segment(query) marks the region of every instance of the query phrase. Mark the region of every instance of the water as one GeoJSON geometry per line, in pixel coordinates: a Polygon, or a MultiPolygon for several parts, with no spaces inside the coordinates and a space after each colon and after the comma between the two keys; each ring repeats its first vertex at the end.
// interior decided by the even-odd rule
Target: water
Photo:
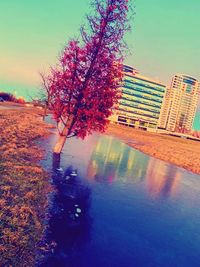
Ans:
{"type": "MultiPolygon", "coordinates": [[[[200,266],[200,176],[193,174],[175,166],[148,156],[132,148],[112,137],[104,135],[93,135],[84,141],[73,138],[67,142],[62,155],[61,166],[64,170],[70,166],[78,170],[78,176],[72,179],[68,179],[65,184],[59,183],[57,194],[54,205],[53,214],[50,223],[50,238],[55,241],[55,248],[43,266],[98,267],[155,267],[159,266],[166,267],[193,267],[200,266]],[[78,219],[69,219],[75,215],[74,207],[76,203],[81,210],[82,214],[78,219]],[[66,209],[65,214],[59,218],[59,210],[62,204],[66,209]],[[63,194],[67,194],[68,200],[63,198],[63,194]],[[69,194],[77,196],[70,199],[69,194]]],[[[55,141],[53,135],[48,145],[50,150],[55,141]]],[[[51,163],[50,155],[45,164],[50,167],[51,163]]],[[[67,175],[60,172],[58,180],[67,175]]]]}

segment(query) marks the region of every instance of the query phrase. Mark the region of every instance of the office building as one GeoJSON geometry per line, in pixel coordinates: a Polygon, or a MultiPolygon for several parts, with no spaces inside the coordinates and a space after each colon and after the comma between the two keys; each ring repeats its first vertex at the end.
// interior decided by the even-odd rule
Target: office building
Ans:
{"type": "Polygon", "coordinates": [[[166,95],[165,97],[163,111],[161,114],[160,122],[162,123],[159,125],[169,131],[174,131],[178,132],[187,133],[191,131],[196,111],[200,92],[200,85],[198,80],[189,76],[185,75],[178,75],[180,74],[174,76],[172,80],[171,87],[167,89],[166,95]]]}
{"type": "Polygon", "coordinates": [[[113,114],[110,119],[116,123],[122,124],[133,127],[144,129],[146,130],[155,129],[159,126],[159,122],[162,105],[166,89],[165,85],[161,83],[140,75],[138,73],[135,69],[129,66],[124,66],[124,76],[122,85],[119,90],[121,90],[121,97],[118,104],[113,110],[113,114]]]}

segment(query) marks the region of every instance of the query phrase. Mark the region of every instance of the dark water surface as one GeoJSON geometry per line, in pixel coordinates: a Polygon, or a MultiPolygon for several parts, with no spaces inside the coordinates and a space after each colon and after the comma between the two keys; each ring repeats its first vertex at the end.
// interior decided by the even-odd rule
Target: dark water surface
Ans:
{"type": "MultiPolygon", "coordinates": [[[[52,218],[50,222],[50,237],[57,244],[51,255],[44,264],[44,266],[96,267],[155,267],[159,266],[166,267],[178,266],[183,267],[193,267],[200,266],[200,176],[148,156],[132,148],[112,137],[104,135],[93,135],[84,141],[73,138],[67,141],[61,157],[61,166],[63,170],[58,176],[58,180],[68,176],[66,170],[70,166],[78,170],[78,175],[71,179],[67,178],[66,183],[58,182],[57,187],[59,192],[54,199],[52,218]],[[74,218],[77,206],[81,212],[74,218]],[[61,215],[60,209],[65,210],[61,215]]],[[[55,134],[46,145],[50,152],[55,140],[55,134]]],[[[49,158],[45,163],[47,167],[51,168],[51,158],[49,152],[49,158]]]]}

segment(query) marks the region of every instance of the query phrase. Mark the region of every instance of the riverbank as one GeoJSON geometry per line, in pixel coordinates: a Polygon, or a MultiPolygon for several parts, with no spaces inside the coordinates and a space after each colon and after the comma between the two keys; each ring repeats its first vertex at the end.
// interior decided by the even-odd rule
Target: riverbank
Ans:
{"type": "Polygon", "coordinates": [[[0,266],[33,266],[38,248],[45,229],[44,222],[45,216],[45,212],[47,205],[47,195],[50,189],[48,178],[48,174],[43,170],[39,164],[39,160],[43,159],[43,151],[33,142],[39,138],[47,136],[49,131],[49,126],[42,122],[40,111],[36,109],[22,109],[11,110],[0,110],[0,178],[1,176],[0,186],[0,266]]]}
{"type": "Polygon", "coordinates": [[[114,125],[110,124],[106,132],[108,134],[116,137],[120,139],[130,146],[131,146],[147,154],[157,158],[168,162],[184,168],[195,173],[200,174],[200,142],[191,140],[184,139],[176,137],[154,133],[152,133],[136,129],[126,127],[119,125],[114,125]]]}

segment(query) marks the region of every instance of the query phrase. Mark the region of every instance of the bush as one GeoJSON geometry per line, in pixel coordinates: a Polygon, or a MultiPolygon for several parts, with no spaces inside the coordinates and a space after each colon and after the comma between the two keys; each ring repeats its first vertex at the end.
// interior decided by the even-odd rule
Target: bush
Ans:
{"type": "Polygon", "coordinates": [[[24,104],[26,102],[24,98],[22,97],[18,97],[20,98],[16,99],[16,102],[20,104],[24,104]]]}
{"type": "Polygon", "coordinates": [[[21,104],[24,104],[26,102],[24,98],[22,97],[16,98],[13,94],[4,92],[0,92],[0,98],[1,98],[5,101],[13,102],[21,104]]]}
{"type": "Polygon", "coordinates": [[[0,92],[0,97],[4,99],[4,101],[16,102],[16,97],[10,93],[2,92],[0,92]]]}

